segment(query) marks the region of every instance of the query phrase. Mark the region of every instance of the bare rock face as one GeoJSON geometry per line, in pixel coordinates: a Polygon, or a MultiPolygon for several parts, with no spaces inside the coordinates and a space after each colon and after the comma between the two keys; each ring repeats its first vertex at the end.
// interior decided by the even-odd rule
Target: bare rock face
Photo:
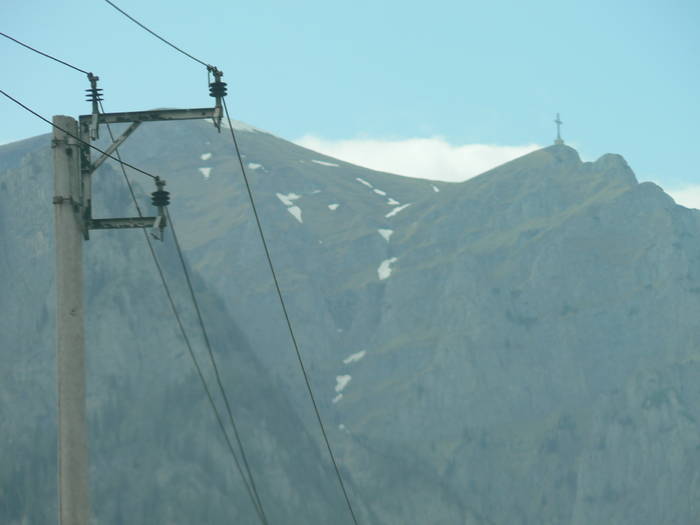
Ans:
{"type": "MultiPolygon", "coordinates": [[[[531,153],[461,184],[428,182],[364,169],[298,147],[254,128],[238,129],[243,159],[291,318],[328,431],[361,523],[571,524],[606,523],[643,525],[698,523],[700,492],[700,350],[700,215],[678,205],[653,183],[639,184],[622,156],[609,154],[587,163],[569,146],[556,145],[531,153]]],[[[233,392],[264,495],[276,523],[350,523],[319,435],[259,240],[237,160],[228,140],[203,124],[168,124],[142,127],[124,148],[124,159],[165,177],[173,197],[171,211],[199,289],[227,383],[233,392]]],[[[177,523],[194,523],[203,500],[213,509],[211,522],[226,514],[230,497],[241,520],[253,519],[236,475],[222,466],[227,459],[138,232],[97,232],[87,246],[90,363],[93,484],[102,523],[120,523],[148,507],[151,518],[177,523]]],[[[0,438],[5,466],[16,456],[23,459],[7,478],[0,478],[0,501],[21,483],[23,499],[0,509],[6,522],[36,515],[35,523],[50,522],[50,513],[33,513],[31,494],[53,497],[52,242],[48,140],[41,138],[0,147],[0,271],[8,284],[0,299],[0,355],[8,365],[2,369],[0,438]]],[[[115,167],[107,165],[95,181],[97,215],[133,213],[115,167]]],[[[182,305],[188,304],[169,240],[158,248],[182,305]]],[[[143,180],[136,185],[140,197],[153,190],[143,180]]]]}

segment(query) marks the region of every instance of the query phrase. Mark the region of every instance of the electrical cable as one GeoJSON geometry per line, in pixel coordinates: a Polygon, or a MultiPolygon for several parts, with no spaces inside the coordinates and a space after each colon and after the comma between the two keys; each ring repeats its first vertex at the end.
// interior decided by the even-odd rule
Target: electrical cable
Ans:
{"type": "Polygon", "coordinates": [[[33,110],[1,89],[0,88],[0,93],[35,116],[79,142],[95,150],[109,158],[117,162],[153,179],[159,179],[159,177],[145,171],[119,159],[86,141],[70,133],[33,110]]]}
{"type": "Polygon", "coordinates": [[[32,47],[27,44],[16,39],[0,31],[0,35],[34,52],[44,56],[48,58],[71,68],[79,72],[89,75],[90,73],[80,68],[46,53],[32,47]]]}
{"type": "Polygon", "coordinates": [[[287,326],[314,410],[327,449],[333,465],[349,511],[355,525],[359,525],[354,511],[327,434],[313,391],[292,325],[271,256],[269,248],[263,230],[248,178],[246,173],[238,144],[228,110],[225,97],[223,103],[225,113],[246,188],[266,257],[287,326]]]}
{"type": "MultiPolygon", "coordinates": [[[[218,424],[224,436],[225,441],[244,484],[259,517],[264,525],[268,524],[257,490],[253,484],[249,485],[224,425],[223,421],[219,412],[188,337],[173,298],[161,265],[151,241],[145,228],[142,228],[143,233],[171,308],[182,336],[216,418],[218,424]]],[[[249,476],[252,482],[252,477],[239,435],[230,410],[228,399],[223,391],[223,386],[219,382],[219,386],[222,391],[240,450],[249,476]]],[[[120,163],[122,173],[139,217],[144,217],[130,181],[125,170],[125,163],[120,163]]],[[[111,140],[115,141],[110,125],[106,123],[111,140]]],[[[168,218],[175,239],[175,230],[169,213],[168,218]]],[[[117,147],[115,153],[121,161],[121,156],[117,147]]],[[[179,245],[176,240],[177,250],[182,260],[179,245]]],[[[100,101],[100,109],[104,114],[104,109],[100,101]]],[[[217,375],[218,380],[218,370],[214,364],[217,375]]],[[[196,305],[197,312],[199,316],[199,309],[196,305]]],[[[189,276],[186,277],[189,285],[189,276]]]]}
{"type": "Polygon", "coordinates": [[[215,67],[199,59],[188,53],[153,31],[130,15],[111,1],[109,0],[105,0],[107,3],[123,15],[142,28],[169,46],[186,56],[211,70],[215,67]]]}
{"type": "MultiPolygon", "coordinates": [[[[293,344],[304,378],[322,434],[347,505],[353,521],[357,525],[358,521],[356,517],[331,446],[313,392],[310,382],[291,323],[271,257],[258,214],[238,146],[234,131],[228,111],[225,98],[222,98],[226,115],[248,194],[267,259],[293,344]]],[[[110,5],[133,22],[166,44],[184,55],[206,67],[210,71],[216,68],[181,49],[156,33],[121,9],[109,0],[104,0],[110,5]]]]}
{"type": "MultiPolygon", "coordinates": [[[[263,524],[268,524],[264,511],[234,419],[228,398],[225,392],[204,325],[200,310],[195,297],[169,212],[168,219],[171,223],[179,257],[185,271],[186,278],[204,336],[219,388],[224,398],[227,411],[250,481],[249,485],[230,441],[229,437],[205,379],[181,320],[159,261],[145,227],[143,233],[172,310],[195,367],[224,436],[226,442],[249,495],[263,524]]],[[[100,149],[68,132],[32,110],[0,89],[2,94],[25,109],[73,138],[118,162],[120,166],[129,191],[139,216],[143,216],[131,183],[126,173],[125,165],[141,173],[158,178],[138,168],[122,161],[118,148],[115,150],[116,158],[110,155],[100,149]]],[[[89,72],[37,49],[0,31],[0,35],[32,51],[89,76],[89,72]]],[[[112,3],[107,2],[138,24],[179,51],[184,52],[163,39],[143,26],[112,3]]],[[[114,143],[114,137],[110,124],[106,123],[109,134],[114,143]]],[[[100,109],[103,114],[104,109],[100,100],[100,109]]],[[[190,58],[197,59],[186,53],[190,58]]]]}
{"type": "Polygon", "coordinates": [[[263,521],[267,523],[263,505],[256,487],[255,481],[245,453],[237,426],[234,419],[228,397],[225,390],[220,376],[219,369],[214,356],[208,335],[201,312],[192,284],[189,274],[169,210],[165,207],[165,214],[170,225],[179,259],[186,278],[187,285],[195,308],[206,346],[215,373],[215,377],[224,402],[235,437],[239,447],[244,466],[248,474],[252,490],[255,496],[261,512],[263,521]]]}
{"type": "MultiPolygon", "coordinates": [[[[177,251],[202,332],[219,389],[224,401],[227,412],[250,483],[249,485],[243,473],[238,459],[233,450],[231,443],[193,350],[179,315],[160,264],[146,229],[143,229],[144,235],[180,330],[203,385],[240,474],[262,522],[267,525],[267,519],[244,449],[227,394],[224,387],[199,306],[179,243],[171,216],[166,207],[166,215],[171,227],[177,251]]],[[[31,113],[75,139],[114,160],[119,163],[126,183],[139,216],[143,216],[131,183],[126,173],[125,166],[156,179],[156,177],[123,161],[117,147],[114,157],[54,124],[5,92],[0,90],[2,94],[31,113]]],[[[210,69],[216,68],[200,60],[171,43],[148,28],[110,1],[105,1],[135,23],[173,48],[210,69]]],[[[89,76],[91,73],[39,50],[0,31],[0,35],[32,51],[89,76]]],[[[110,125],[106,123],[109,134],[114,143],[114,137],[110,125]]],[[[104,114],[104,109],[100,100],[100,109],[104,114]]]]}
{"type": "MultiPolygon", "coordinates": [[[[352,505],[328,437],[298,345],[272,260],[269,248],[265,237],[232,125],[225,99],[222,99],[231,134],[262,243],[289,332],[322,435],[331,459],[350,514],[354,523],[358,524],[352,505]]],[[[254,484],[253,477],[246,459],[228,400],[224,390],[198,305],[169,213],[166,207],[166,214],[171,226],[178,253],[195,307],[218,384],[224,398],[226,406],[251,483],[251,487],[246,486],[250,494],[252,489],[257,501],[256,508],[262,520],[266,523],[261,501],[254,484]]],[[[159,178],[142,170],[111,155],[60,128],[0,89],[0,93],[36,116],[75,139],[119,163],[126,178],[124,165],[155,179],[159,178]]],[[[109,0],[104,0],[111,6],[146,31],[177,51],[211,70],[215,67],[193,56],[159,35],[137,20],[109,0]]],[[[33,48],[1,32],[0,34],[29,49],[83,73],[88,74],[88,72],[33,48]]],[[[144,229],[149,246],[164,284],[165,280],[151,243],[144,229]]],[[[166,285],[166,293],[171,301],[171,305],[182,330],[183,329],[170,294],[166,285]]],[[[222,426],[220,418],[205,382],[205,388],[217,415],[217,419],[222,426]]],[[[189,344],[187,345],[202,380],[201,371],[189,344]]],[[[133,199],[135,199],[132,187],[127,178],[127,182],[133,199]]],[[[227,435],[222,425],[229,446],[233,452],[227,435]]],[[[241,468],[235,455],[236,463],[241,468]]],[[[137,202],[137,209],[140,213],[137,202]]]]}

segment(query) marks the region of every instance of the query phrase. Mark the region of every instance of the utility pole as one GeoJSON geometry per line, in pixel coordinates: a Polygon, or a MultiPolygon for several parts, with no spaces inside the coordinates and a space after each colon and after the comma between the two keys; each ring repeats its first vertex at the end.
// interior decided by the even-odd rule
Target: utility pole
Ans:
{"type": "Polygon", "coordinates": [[[79,121],[67,116],[53,116],[54,203],[56,258],[56,286],[57,300],[56,329],[58,402],[58,473],[59,525],[87,525],[90,517],[86,409],[86,387],[83,291],[83,240],[89,240],[89,230],[135,228],[153,228],[160,231],[159,239],[163,240],[163,230],[166,225],[165,206],[169,205],[169,193],[164,191],[165,181],[154,176],[156,189],[152,194],[152,203],[159,215],[150,217],[104,218],[92,218],[91,179],[95,170],[108,159],[142,122],[172,120],[211,119],[219,131],[222,118],[222,99],[226,94],[226,84],[220,80],[224,73],[209,65],[209,71],[216,79],[209,84],[210,95],[217,101],[214,108],[159,110],[119,113],[98,113],[102,90],[96,87],[99,78],[89,73],[88,101],[92,103],[92,114],[79,116],[79,121]],[[130,125],[94,162],[91,158],[91,142],[99,138],[99,124],[130,123],[130,125]]]}
{"type": "Polygon", "coordinates": [[[58,463],[59,521],[60,525],[88,525],[89,513],[88,488],[88,460],[85,397],[85,355],[83,310],[83,266],[82,255],[83,231],[77,211],[81,198],[82,188],[80,182],[79,160],[78,127],[76,120],[66,116],[54,116],[53,147],[55,195],[53,201],[54,207],[56,252],[57,346],[58,402],[58,463]]]}

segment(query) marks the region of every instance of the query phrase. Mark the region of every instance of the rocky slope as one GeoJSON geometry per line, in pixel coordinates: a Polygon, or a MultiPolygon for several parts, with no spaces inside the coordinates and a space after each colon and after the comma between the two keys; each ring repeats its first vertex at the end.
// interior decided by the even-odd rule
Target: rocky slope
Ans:
{"type": "MultiPolygon", "coordinates": [[[[93,523],[256,523],[257,519],[229,454],[171,313],[140,231],[123,231],[94,234],[86,247],[88,390],[93,523]]],[[[0,352],[2,358],[0,400],[3,416],[0,420],[0,522],[5,523],[54,523],[57,515],[56,489],[55,366],[53,342],[55,300],[53,266],[52,209],[40,203],[51,202],[50,152],[47,136],[10,146],[20,152],[19,156],[2,155],[5,162],[0,180],[0,234],[3,292],[0,296],[0,352]]],[[[194,277],[212,341],[270,523],[332,522],[345,507],[321,450],[295,413],[272,374],[266,372],[221,299],[195,272],[194,277]]],[[[165,245],[156,244],[197,356],[213,391],[214,378],[170,239],[165,245]]],[[[101,212],[113,217],[130,213],[128,196],[115,171],[107,169],[100,190],[110,197],[101,212]]]]}
{"type": "MultiPolygon", "coordinates": [[[[587,164],[568,146],[553,146],[525,156],[462,184],[434,183],[367,170],[311,152],[253,128],[241,127],[238,139],[300,345],[354,504],[363,523],[571,524],[685,524],[700,521],[700,407],[700,333],[699,214],[678,206],[653,183],[639,184],[622,157],[612,154],[587,164]]],[[[273,523],[341,523],[348,520],[327,461],[274,291],[229,139],[202,123],[144,125],[122,150],[125,159],[165,177],[174,200],[170,209],[204,301],[206,314],[255,459],[273,523]]],[[[96,232],[87,246],[93,483],[98,523],[136,522],[147,507],[160,522],[197,522],[204,507],[213,509],[208,521],[219,524],[230,511],[252,520],[166,306],[139,232],[96,232]]],[[[12,522],[31,515],[42,524],[52,513],[37,510],[37,498],[54,502],[52,334],[50,178],[48,139],[42,137],[0,147],[0,254],[5,292],[0,297],[0,353],[4,362],[0,400],[3,412],[0,513],[12,522]]],[[[97,215],[123,214],[129,205],[115,166],[106,166],[95,182],[97,215]]],[[[169,241],[159,248],[174,284],[183,287],[169,241]]],[[[146,182],[138,182],[138,193],[153,191],[146,182]]],[[[191,311],[188,326],[196,333],[191,311]]]]}

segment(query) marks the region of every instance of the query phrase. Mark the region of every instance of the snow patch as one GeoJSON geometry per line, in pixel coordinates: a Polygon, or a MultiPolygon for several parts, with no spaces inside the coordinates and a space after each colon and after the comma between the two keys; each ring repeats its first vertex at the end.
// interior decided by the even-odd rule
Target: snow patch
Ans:
{"type": "Polygon", "coordinates": [[[390,198],[389,198],[387,202],[388,205],[399,205],[400,203],[401,202],[394,200],[396,199],[390,198]]]}
{"type": "Polygon", "coordinates": [[[385,215],[385,218],[389,218],[395,215],[404,209],[410,206],[412,204],[410,203],[401,206],[395,207],[392,211],[385,215]]]}
{"type": "Polygon", "coordinates": [[[343,398],[343,394],[341,393],[339,393],[333,398],[332,403],[336,404],[337,403],[343,398]]]}
{"type": "Polygon", "coordinates": [[[252,170],[256,170],[262,168],[262,165],[257,163],[252,163],[252,162],[247,164],[247,167],[252,170]]]}
{"type": "Polygon", "coordinates": [[[362,184],[370,188],[373,188],[372,184],[365,180],[359,177],[357,177],[356,180],[362,184]]]}
{"type": "Polygon", "coordinates": [[[374,192],[382,196],[386,196],[386,192],[383,191],[379,189],[374,188],[376,189],[373,189],[374,192]]]}
{"type": "Polygon", "coordinates": [[[351,380],[353,378],[349,375],[342,375],[336,377],[336,382],[335,391],[339,393],[346,387],[351,380]]]}
{"type": "Polygon", "coordinates": [[[440,192],[440,190],[437,186],[433,185],[432,186],[432,190],[433,188],[434,192],[440,192]]]}
{"type": "Polygon", "coordinates": [[[394,232],[394,230],[388,229],[377,229],[378,233],[388,242],[389,242],[391,236],[394,232]]]}
{"type": "Polygon", "coordinates": [[[208,152],[210,153],[204,153],[200,155],[200,159],[204,161],[208,160],[212,157],[212,153],[208,152]]]}
{"type": "Polygon", "coordinates": [[[292,206],[287,208],[287,211],[291,214],[301,223],[303,223],[302,216],[302,210],[297,206],[292,206]]]}
{"type": "Polygon", "coordinates": [[[281,202],[287,206],[291,206],[293,205],[293,201],[298,199],[302,197],[301,196],[294,193],[290,193],[286,195],[280,193],[276,193],[276,195],[281,202]]]}
{"type": "Polygon", "coordinates": [[[380,265],[377,270],[378,276],[380,280],[384,280],[390,277],[392,270],[390,265],[396,262],[399,258],[394,257],[383,261],[380,265]]]}
{"type": "Polygon", "coordinates": [[[333,204],[328,205],[328,207],[331,211],[335,211],[339,206],[339,204],[335,203],[333,204]]]}
{"type": "Polygon", "coordinates": [[[207,180],[210,176],[212,169],[211,167],[201,167],[197,169],[203,176],[207,180]]]}
{"type": "Polygon", "coordinates": [[[311,162],[321,165],[332,167],[339,167],[339,165],[335,163],[328,162],[314,159],[312,159],[311,162]]]}
{"type": "Polygon", "coordinates": [[[348,364],[359,361],[360,360],[367,354],[366,350],[362,350],[362,351],[352,354],[345,359],[344,358],[343,363],[347,365],[348,364]]]}

